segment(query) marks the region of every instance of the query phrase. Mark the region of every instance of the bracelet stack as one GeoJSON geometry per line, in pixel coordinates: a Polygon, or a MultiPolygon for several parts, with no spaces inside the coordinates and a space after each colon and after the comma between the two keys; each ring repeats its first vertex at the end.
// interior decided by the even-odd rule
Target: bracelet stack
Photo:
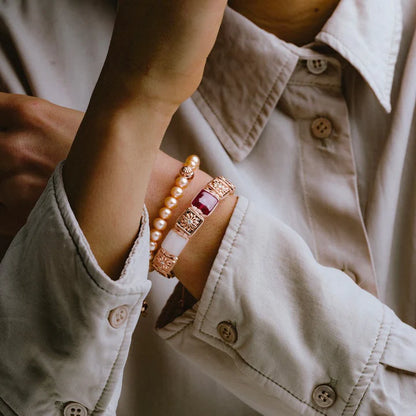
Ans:
{"type": "Polygon", "coordinates": [[[173,269],[178,260],[180,254],[190,239],[201,227],[208,216],[211,215],[221,200],[234,193],[236,187],[224,177],[220,176],[213,179],[196,195],[191,204],[178,218],[173,229],[170,230],[153,259],[153,268],[165,277],[169,278],[174,277],[173,269]]]}
{"type": "Polygon", "coordinates": [[[154,255],[159,243],[162,239],[163,233],[167,225],[167,220],[171,217],[173,210],[177,207],[178,199],[182,197],[184,190],[188,185],[189,182],[194,178],[195,174],[199,167],[200,161],[199,157],[195,155],[189,155],[187,158],[178,175],[175,180],[175,184],[170,191],[170,195],[165,198],[164,204],[159,211],[159,217],[155,218],[153,222],[153,227],[150,232],[150,265],[149,270],[152,271],[152,266],[151,266],[154,255]]]}

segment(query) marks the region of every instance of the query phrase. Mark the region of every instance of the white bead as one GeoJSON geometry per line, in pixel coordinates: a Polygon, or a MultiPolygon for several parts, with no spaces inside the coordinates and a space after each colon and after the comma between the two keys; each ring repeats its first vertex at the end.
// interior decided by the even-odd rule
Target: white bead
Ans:
{"type": "Polygon", "coordinates": [[[153,241],[150,241],[150,250],[151,252],[156,250],[157,246],[157,242],[153,241]]]}
{"type": "Polygon", "coordinates": [[[176,232],[174,230],[170,230],[164,240],[161,246],[174,256],[179,256],[182,251],[186,245],[188,241],[189,240],[181,236],[176,232]]]}

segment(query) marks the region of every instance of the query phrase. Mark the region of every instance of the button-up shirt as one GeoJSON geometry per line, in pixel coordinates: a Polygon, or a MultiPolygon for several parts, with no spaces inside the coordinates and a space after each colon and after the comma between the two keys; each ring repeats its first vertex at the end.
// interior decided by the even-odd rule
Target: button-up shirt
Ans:
{"type": "MultiPolygon", "coordinates": [[[[0,412],[6,415],[61,414],[77,405],[95,414],[115,415],[125,360],[126,368],[117,415],[189,415],[373,415],[382,414],[413,415],[416,398],[416,242],[416,142],[414,109],[416,96],[416,4],[410,0],[343,0],[311,44],[299,48],[265,32],[229,8],[198,91],[176,113],[161,146],[168,154],[182,160],[190,153],[199,153],[205,172],[227,176],[237,187],[238,200],[199,302],[154,332],[155,321],[176,283],[147,272],[149,221],[145,210],[139,236],[120,279],[114,283],[99,269],[67,201],[59,166],[27,223],[15,239],[0,267],[0,330],[7,335],[0,339],[0,412]],[[140,306],[149,289],[149,279],[153,285],[148,297],[150,312],[138,322],[140,306]]],[[[107,49],[114,13],[112,2],[33,1],[3,2],[0,10],[3,22],[0,62],[1,80],[5,91],[35,94],[62,105],[84,110],[107,49]]],[[[165,308],[175,308],[176,291],[165,308]]]]}

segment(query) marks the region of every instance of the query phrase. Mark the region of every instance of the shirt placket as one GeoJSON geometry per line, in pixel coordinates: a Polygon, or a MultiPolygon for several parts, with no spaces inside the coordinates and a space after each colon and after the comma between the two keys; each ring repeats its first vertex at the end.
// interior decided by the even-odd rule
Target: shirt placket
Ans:
{"type": "Polygon", "coordinates": [[[359,286],[377,296],[375,271],[368,239],[360,208],[357,186],[357,175],[352,147],[347,105],[342,93],[341,80],[342,67],[335,58],[325,58],[321,56],[300,59],[284,93],[285,110],[290,112],[297,126],[301,164],[302,190],[310,227],[314,238],[314,250],[316,258],[321,264],[340,269],[350,276],[359,286]]]}

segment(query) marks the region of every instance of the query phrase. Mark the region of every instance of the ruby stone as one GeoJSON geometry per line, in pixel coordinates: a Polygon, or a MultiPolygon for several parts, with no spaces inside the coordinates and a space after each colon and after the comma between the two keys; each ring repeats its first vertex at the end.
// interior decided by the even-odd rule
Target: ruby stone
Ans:
{"type": "Polygon", "coordinates": [[[218,203],[218,199],[215,197],[210,193],[205,190],[201,190],[199,194],[196,196],[192,202],[192,205],[200,210],[203,214],[207,216],[208,215],[212,212],[218,203]]]}

